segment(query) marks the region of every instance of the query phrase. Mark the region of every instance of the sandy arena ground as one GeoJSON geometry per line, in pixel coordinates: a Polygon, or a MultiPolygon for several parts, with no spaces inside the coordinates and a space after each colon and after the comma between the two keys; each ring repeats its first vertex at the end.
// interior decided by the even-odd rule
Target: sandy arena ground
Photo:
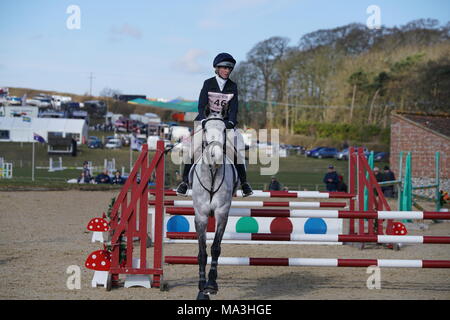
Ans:
{"type": "MultiPolygon", "coordinates": [[[[91,233],[86,230],[86,224],[90,219],[101,215],[117,192],[94,192],[78,191],[56,192],[0,192],[0,299],[195,299],[197,292],[198,266],[165,266],[165,277],[171,290],[162,293],[159,289],[131,288],[119,288],[107,293],[103,288],[91,288],[92,271],[83,267],[88,253],[103,248],[100,243],[91,243],[91,233]],[[81,290],[69,290],[66,286],[67,277],[66,270],[69,265],[81,266],[81,290]]],[[[365,286],[369,275],[364,268],[258,267],[243,267],[219,266],[219,293],[212,299],[390,299],[450,299],[450,269],[381,269],[381,290],[370,290],[365,286]]],[[[353,246],[295,245],[228,245],[222,247],[222,256],[285,257],[420,259],[450,259],[449,245],[410,245],[397,252],[372,245],[362,251],[353,246]]],[[[197,246],[189,244],[171,244],[164,247],[165,255],[197,255],[197,246]]],[[[450,235],[450,223],[433,223],[426,221],[430,225],[427,231],[410,231],[410,234],[450,235]]]]}

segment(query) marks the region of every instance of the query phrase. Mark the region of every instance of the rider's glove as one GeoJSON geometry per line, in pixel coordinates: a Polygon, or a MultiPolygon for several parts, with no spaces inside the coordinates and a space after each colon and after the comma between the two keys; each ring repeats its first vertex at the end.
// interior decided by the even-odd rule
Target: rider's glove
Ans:
{"type": "Polygon", "coordinates": [[[235,124],[231,121],[227,121],[226,126],[227,129],[233,129],[235,126],[235,124]]]}

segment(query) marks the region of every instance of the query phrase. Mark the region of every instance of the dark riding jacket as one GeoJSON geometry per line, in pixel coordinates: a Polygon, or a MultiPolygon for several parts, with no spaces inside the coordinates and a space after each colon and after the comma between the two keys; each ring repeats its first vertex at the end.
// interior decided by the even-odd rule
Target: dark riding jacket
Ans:
{"type": "Polygon", "coordinates": [[[236,83],[229,79],[226,82],[223,91],[220,90],[219,86],[215,77],[206,80],[205,81],[201,90],[198,103],[198,115],[194,121],[200,121],[206,118],[205,110],[208,103],[208,92],[214,92],[228,94],[234,94],[233,98],[230,101],[227,109],[227,113],[223,119],[233,122],[236,127],[237,122],[238,104],[238,91],[236,83]]]}

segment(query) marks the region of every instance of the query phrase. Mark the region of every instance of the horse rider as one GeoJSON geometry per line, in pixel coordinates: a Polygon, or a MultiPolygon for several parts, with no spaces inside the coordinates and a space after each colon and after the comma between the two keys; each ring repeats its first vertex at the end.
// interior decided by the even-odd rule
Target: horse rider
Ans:
{"type": "MultiPolygon", "coordinates": [[[[227,129],[234,129],[237,123],[238,103],[238,91],[236,83],[229,79],[229,77],[237,61],[228,53],[220,53],[214,58],[213,65],[216,74],[215,76],[204,81],[204,83],[200,93],[198,105],[198,115],[194,121],[201,121],[206,118],[205,111],[209,103],[208,93],[214,93],[233,94],[232,98],[229,102],[226,115],[224,117],[225,124],[227,129]]],[[[253,192],[251,187],[247,181],[245,164],[241,163],[235,163],[236,169],[241,183],[241,187],[244,197],[250,196],[253,192]]],[[[192,166],[192,159],[190,163],[185,163],[183,173],[182,182],[177,189],[177,194],[181,195],[185,195],[188,189],[188,178],[189,172],[192,166]]]]}

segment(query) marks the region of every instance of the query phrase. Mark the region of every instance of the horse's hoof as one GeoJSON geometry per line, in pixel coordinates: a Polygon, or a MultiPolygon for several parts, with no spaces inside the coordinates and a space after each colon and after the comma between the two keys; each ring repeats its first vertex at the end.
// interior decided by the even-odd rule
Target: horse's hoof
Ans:
{"type": "Polygon", "coordinates": [[[218,291],[218,290],[211,288],[205,288],[204,290],[205,294],[210,295],[216,295],[218,291]]]}
{"type": "Polygon", "coordinates": [[[199,291],[203,291],[205,289],[206,285],[206,280],[201,280],[203,281],[199,281],[198,286],[199,291]]]}
{"type": "Polygon", "coordinates": [[[217,294],[218,290],[218,286],[217,283],[208,281],[204,290],[202,291],[206,294],[210,294],[213,295],[217,294]]]}
{"type": "Polygon", "coordinates": [[[204,293],[203,291],[199,291],[198,295],[197,296],[197,300],[210,300],[209,295],[204,293]]]}

